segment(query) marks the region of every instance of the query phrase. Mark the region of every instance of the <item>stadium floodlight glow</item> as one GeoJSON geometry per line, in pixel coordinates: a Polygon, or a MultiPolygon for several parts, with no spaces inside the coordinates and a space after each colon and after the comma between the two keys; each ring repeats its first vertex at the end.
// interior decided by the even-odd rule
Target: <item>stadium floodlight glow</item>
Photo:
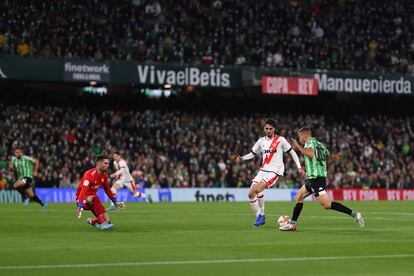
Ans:
{"type": "Polygon", "coordinates": [[[172,87],[172,85],[170,84],[164,84],[164,89],[171,89],[172,87]]]}

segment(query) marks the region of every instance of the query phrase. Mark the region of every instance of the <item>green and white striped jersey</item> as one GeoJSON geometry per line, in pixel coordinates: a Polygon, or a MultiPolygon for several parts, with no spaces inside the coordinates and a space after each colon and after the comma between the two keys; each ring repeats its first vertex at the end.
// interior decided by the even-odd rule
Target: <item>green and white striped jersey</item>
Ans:
{"type": "Polygon", "coordinates": [[[17,174],[17,178],[20,179],[27,177],[32,178],[33,171],[33,167],[36,161],[37,160],[29,156],[24,155],[19,159],[13,155],[12,159],[12,163],[14,167],[14,169],[17,174]]]}
{"type": "Polygon", "coordinates": [[[304,160],[305,158],[305,163],[307,179],[313,179],[317,177],[327,177],[327,169],[326,158],[329,152],[326,148],[326,146],[318,141],[312,136],[305,144],[304,149],[314,149],[314,156],[315,157],[311,158],[305,155],[304,160]]]}

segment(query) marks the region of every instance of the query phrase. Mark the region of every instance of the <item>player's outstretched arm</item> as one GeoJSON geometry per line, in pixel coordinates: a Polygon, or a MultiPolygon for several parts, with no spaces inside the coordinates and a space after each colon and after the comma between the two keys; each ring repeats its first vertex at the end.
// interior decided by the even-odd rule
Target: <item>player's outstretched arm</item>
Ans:
{"type": "Polygon", "coordinates": [[[300,161],[296,152],[292,149],[289,152],[289,153],[291,156],[298,170],[298,171],[302,177],[306,176],[306,174],[304,170],[301,166],[300,161]]]}
{"type": "Polygon", "coordinates": [[[253,159],[256,155],[255,153],[251,152],[243,156],[240,156],[240,155],[236,158],[236,162],[238,163],[242,161],[247,160],[253,159]]]}
{"type": "Polygon", "coordinates": [[[112,178],[118,178],[122,175],[126,175],[128,172],[125,166],[121,166],[119,170],[118,170],[114,173],[109,176],[112,178]]]}

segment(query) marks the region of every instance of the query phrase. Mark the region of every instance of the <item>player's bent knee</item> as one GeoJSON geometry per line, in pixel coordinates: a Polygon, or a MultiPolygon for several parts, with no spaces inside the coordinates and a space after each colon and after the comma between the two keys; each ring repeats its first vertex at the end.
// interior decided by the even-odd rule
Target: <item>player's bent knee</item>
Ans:
{"type": "Polygon", "coordinates": [[[248,197],[251,199],[254,199],[255,198],[257,193],[256,192],[256,183],[252,183],[251,187],[250,188],[248,193],[248,197]]]}
{"type": "Polygon", "coordinates": [[[331,209],[331,204],[329,203],[322,203],[323,208],[326,209],[331,209]]]}
{"type": "Polygon", "coordinates": [[[93,203],[93,198],[89,197],[88,197],[85,199],[85,203],[90,205],[91,204],[93,203]]]}

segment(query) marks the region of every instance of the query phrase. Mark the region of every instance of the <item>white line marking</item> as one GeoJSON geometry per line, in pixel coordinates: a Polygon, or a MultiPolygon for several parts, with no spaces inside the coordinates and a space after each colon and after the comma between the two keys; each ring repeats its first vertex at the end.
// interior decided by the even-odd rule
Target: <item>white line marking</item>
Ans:
{"type": "Polygon", "coordinates": [[[388,212],[384,211],[386,212],[372,212],[373,214],[377,214],[388,215],[386,214],[395,215],[403,215],[414,216],[414,213],[400,212],[388,212]]]}
{"type": "MultiPolygon", "coordinates": [[[[368,220],[380,220],[397,221],[404,221],[407,219],[402,218],[396,219],[398,218],[382,217],[369,217],[368,219],[364,216],[365,219],[368,220]]],[[[346,216],[326,216],[327,217],[321,216],[306,216],[311,218],[326,219],[336,219],[334,220],[341,219],[350,219],[346,216]]]]}
{"type": "Polygon", "coordinates": [[[319,261],[323,260],[327,261],[332,260],[366,259],[377,259],[400,258],[414,258],[414,254],[401,254],[397,255],[382,255],[360,256],[332,256],[310,257],[294,257],[290,258],[286,257],[278,258],[249,259],[238,259],[216,260],[197,260],[175,261],[164,261],[142,262],[107,263],[83,264],[68,264],[46,265],[32,265],[10,266],[0,266],[0,270],[14,270],[37,269],[50,269],[73,268],[107,267],[120,266],[142,266],[165,265],[180,265],[203,264],[217,264],[240,263],[270,262],[278,262],[301,261],[319,261]]]}

